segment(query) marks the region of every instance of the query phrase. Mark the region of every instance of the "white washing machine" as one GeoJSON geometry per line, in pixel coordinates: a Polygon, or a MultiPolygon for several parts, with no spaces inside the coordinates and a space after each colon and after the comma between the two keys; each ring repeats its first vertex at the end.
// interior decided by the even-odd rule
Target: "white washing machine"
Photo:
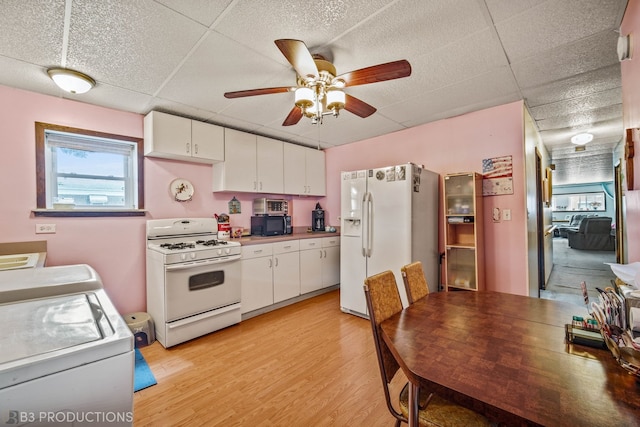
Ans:
{"type": "Polygon", "coordinates": [[[4,271],[0,272],[0,425],[113,426],[131,426],[133,421],[134,342],[131,332],[103,289],[99,274],[88,265],[63,266],[4,271]]]}

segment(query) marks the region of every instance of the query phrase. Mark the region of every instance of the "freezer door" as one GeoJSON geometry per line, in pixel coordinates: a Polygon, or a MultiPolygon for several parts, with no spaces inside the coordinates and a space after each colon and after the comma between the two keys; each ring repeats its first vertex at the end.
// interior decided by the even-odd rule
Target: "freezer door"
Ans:
{"type": "Polygon", "coordinates": [[[366,317],[366,302],[364,296],[363,286],[366,275],[366,261],[363,250],[363,202],[366,191],[366,179],[367,171],[342,172],[341,193],[341,216],[342,220],[340,246],[340,302],[342,311],[366,317]]]}

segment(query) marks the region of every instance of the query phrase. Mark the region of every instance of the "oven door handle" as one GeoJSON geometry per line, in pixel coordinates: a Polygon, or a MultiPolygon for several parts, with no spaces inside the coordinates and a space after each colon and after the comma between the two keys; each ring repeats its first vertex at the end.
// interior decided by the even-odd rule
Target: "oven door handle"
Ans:
{"type": "Polygon", "coordinates": [[[233,255],[212,259],[182,263],[173,265],[169,265],[165,266],[165,271],[173,271],[189,269],[198,267],[211,265],[224,263],[234,261],[240,259],[242,255],[238,254],[237,255],[233,255]]]}
{"type": "Polygon", "coordinates": [[[169,329],[173,329],[181,327],[197,321],[203,320],[212,317],[231,311],[236,310],[240,308],[240,303],[235,303],[228,306],[216,309],[209,312],[203,313],[180,320],[168,323],[167,324],[169,329]]]}

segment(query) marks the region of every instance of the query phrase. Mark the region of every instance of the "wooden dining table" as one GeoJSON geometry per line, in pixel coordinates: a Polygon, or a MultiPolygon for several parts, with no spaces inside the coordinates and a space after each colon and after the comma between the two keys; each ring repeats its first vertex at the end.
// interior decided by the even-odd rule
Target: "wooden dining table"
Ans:
{"type": "Polygon", "coordinates": [[[579,426],[640,426],[640,381],[621,367],[608,350],[568,343],[565,339],[565,324],[571,323],[573,315],[588,316],[586,307],[558,301],[494,292],[477,292],[459,291],[433,293],[415,302],[401,312],[381,323],[382,336],[410,382],[409,426],[417,426],[417,391],[421,387],[468,408],[484,414],[489,420],[507,425],[579,426]]]}

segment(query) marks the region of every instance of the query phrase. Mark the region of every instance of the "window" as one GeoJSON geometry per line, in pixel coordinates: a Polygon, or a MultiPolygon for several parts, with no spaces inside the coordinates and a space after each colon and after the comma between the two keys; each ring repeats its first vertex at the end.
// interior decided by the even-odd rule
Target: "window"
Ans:
{"type": "Polygon", "coordinates": [[[592,192],[590,193],[560,194],[552,195],[552,210],[558,212],[587,211],[606,211],[605,194],[604,192],[592,192]]]}
{"type": "Polygon", "coordinates": [[[127,215],[144,214],[135,212],[144,208],[142,139],[40,123],[36,123],[37,205],[36,215],[77,216],[127,215]]]}

